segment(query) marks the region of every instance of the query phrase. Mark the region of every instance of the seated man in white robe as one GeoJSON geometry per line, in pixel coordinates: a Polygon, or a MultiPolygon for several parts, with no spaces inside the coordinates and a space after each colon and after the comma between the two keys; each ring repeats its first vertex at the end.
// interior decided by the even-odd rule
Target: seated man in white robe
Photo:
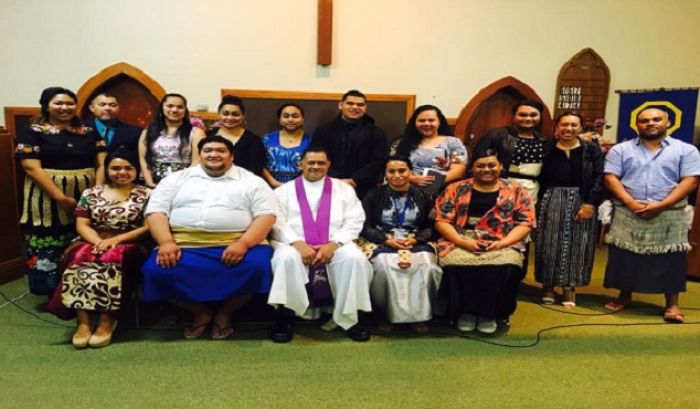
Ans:
{"type": "Polygon", "coordinates": [[[277,307],[277,318],[271,337],[274,342],[288,342],[293,336],[291,319],[286,317],[284,311],[288,308],[304,319],[317,319],[324,309],[333,311],[331,327],[335,324],[346,330],[349,337],[356,341],[367,341],[370,337],[369,331],[359,322],[358,311],[371,311],[369,288],[373,275],[372,267],[357,245],[352,241],[360,235],[365,218],[363,208],[352,187],[341,181],[327,176],[330,163],[327,153],[321,148],[311,147],[305,151],[300,162],[303,173],[300,177],[281,186],[275,190],[279,205],[278,217],[272,231],[274,252],[272,260],[273,281],[268,300],[269,304],[277,307]]]}

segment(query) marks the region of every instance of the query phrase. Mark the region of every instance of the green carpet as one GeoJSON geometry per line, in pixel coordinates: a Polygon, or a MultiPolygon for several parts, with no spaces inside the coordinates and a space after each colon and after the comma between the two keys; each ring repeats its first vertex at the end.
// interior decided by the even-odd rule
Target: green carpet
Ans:
{"type": "MultiPolygon", "coordinates": [[[[606,250],[600,249],[592,285],[578,292],[576,314],[568,314],[560,307],[543,308],[530,300],[539,293],[531,272],[523,284],[518,309],[507,332],[494,337],[473,335],[474,339],[459,337],[446,324],[434,323],[427,335],[415,335],[402,327],[390,335],[376,335],[367,343],[356,343],[347,339],[341,330],[326,334],[311,323],[299,325],[292,343],[279,345],[267,340],[269,323],[242,323],[229,341],[183,340],[175,316],[167,310],[144,323],[149,328],[137,329],[126,319],[120,324],[113,346],[99,350],[74,350],[70,343],[73,325],[37,311],[43,298],[26,294],[15,302],[38,315],[37,319],[0,299],[0,409],[31,408],[607,408],[700,408],[700,283],[688,282],[688,292],[680,296],[688,325],[664,325],[660,315],[663,296],[636,296],[633,308],[614,315],[604,315],[603,303],[612,293],[600,288],[606,250]],[[528,348],[511,348],[492,345],[485,342],[524,346],[535,343],[538,332],[546,328],[577,324],[597,324],[544,331],[538,345],[528,348]]],[[[24,279],[0,286],[0,291],[12,299],[27,292],[24,279]]]]}

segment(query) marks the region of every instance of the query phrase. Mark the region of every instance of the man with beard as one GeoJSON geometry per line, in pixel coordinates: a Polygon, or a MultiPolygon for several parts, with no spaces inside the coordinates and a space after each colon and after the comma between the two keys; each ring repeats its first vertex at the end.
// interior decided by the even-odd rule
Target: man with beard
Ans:
{"type": "Polygon", "coordinates": [[[536,100],[527,99],[519,102],[512,108],[513,118],[513,126],[508,127],[491,129],[477,142],[474,151],[484,151],[488,149],[496,150],[503,166],[501,177],[519,183],[528,191],[533,202],[537,201],[539,186],[537,179],[540,173],[544,157],[544,147],[545,139],[539,131],[542,111],[545,107],[536,100]]]}
{"type": "Polygon", "coordinates": [[[199,142],[200,164],[171,174],[160,182],[151,195],[146,211],[149,229],[158,246],[143,266],[143,301],[169,300],[192,313],[194,322],[184,330],[184,338],[191,339],[200,337],[211,324],[212,339],[225,339],[234,332],[231,323],[231,314],[257,294],[268,294],[271,280],[270,262],[273,249],[264,241],[276,218],[277,205],[273,192],[261,178],[242,168],[233,165],[233,144],[225,138],[216,135],[206,137],[199,142]]]}
{"type": "Polygon", "coordinates": [[[139,127],[127,124],[118,120],[120,108],[119,103],[116,97],[108,93],[101,93],[94,97],[89,106],[90,110],[94,116],[91,120],[85,121],[85,125],[95,129],[106,143],[108,151],[112,151],[118,148],[123,148],[135,154],[138,154],[138,142],[141,131],[139,127]]]}
{"type": "Polygon", "coordinates": [[[684,315],[678,304],[679,293],[686,290],[687,259],[686,254],[690,247],[688,240],[689,217],[684,210],[688,195],[697,185],[697,179],[700,174],[700,155],[694,146],[667,136],[667,130],[670,124],[667,112],[659,108],[649,107],[640,111],[635,119],[639,137],[616,145],[607,153],[605,165],[605,184],[614,197],[615,207],[614,220],[605,241],[610,244],[604,286],[620,290],[618,297],[604,305],[607,309],[616,312],[629,307],[633,292],[656,294],[664,293],[666,300],[664,318],[667,322],[680,323],[684,322],[684,315]]]}
{"type": "Polygon", "coordinates": [[[367,191],[377,185],[383,172],[383,168],[389,153],[389,146],[383,130],[375,125],[373,118],[366,114],[367,110],[366,96],[358,90],[351,90],[344,94],[338,104],[339,114],[334,120],[316,129],[313,135],[311,145],[322,147],[328,154],[331,165],[329,176],[340,179],[355,188],[358,197],[362,198],[367,191]]]}

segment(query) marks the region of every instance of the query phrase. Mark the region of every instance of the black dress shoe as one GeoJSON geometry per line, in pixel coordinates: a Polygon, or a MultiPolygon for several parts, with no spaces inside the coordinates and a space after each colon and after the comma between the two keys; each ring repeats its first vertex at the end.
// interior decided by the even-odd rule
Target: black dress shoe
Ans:
{"type": "Polygon", "coordinates": [[[348,329],[346,333],[348,337],[353,340],[359,342],[363,342],[367,341],[371,338],[371,334],[367,328],[363,324],[359,323],[348,329]]]}
{"type": "Polygon", "coordinates": [[[290,341],[293,337],[293,327],[291,323],[278,322],[274,324],[271,333],[271,341],[278,343],[286,343],[290,341]]]}

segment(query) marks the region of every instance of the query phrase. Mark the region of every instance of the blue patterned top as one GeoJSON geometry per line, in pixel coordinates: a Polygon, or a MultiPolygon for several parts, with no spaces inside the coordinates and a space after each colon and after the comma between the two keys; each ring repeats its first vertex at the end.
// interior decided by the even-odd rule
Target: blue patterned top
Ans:
{"type": "Polygon", "coordinates": [[[311,135],[307,133],[303,134],[301,142],[298,146],[290,148],[285,147],[280,144],[280,130],[268,133],[262,136],[262,141],[265,147],[267,155],[267,168],[274,178],[280,182],[285,183],[294,179],[301,174],[301,169],[299,165],[302,153],[310,146],[311,140],[311,135]]]}
{"type": "Polygon", "coordinates": [[[418,147],[411,152],[409,158],[413,167],[413,173],[416,175],[422,175],[425,168],[444,171],[437,163],[437,158],[445,158],[448,166],[453,162],[461,163],[467,165],[468,156],[467,150],[463,143],[457,137],[447,136],[437,147],[427,148],[418,147]]]}

